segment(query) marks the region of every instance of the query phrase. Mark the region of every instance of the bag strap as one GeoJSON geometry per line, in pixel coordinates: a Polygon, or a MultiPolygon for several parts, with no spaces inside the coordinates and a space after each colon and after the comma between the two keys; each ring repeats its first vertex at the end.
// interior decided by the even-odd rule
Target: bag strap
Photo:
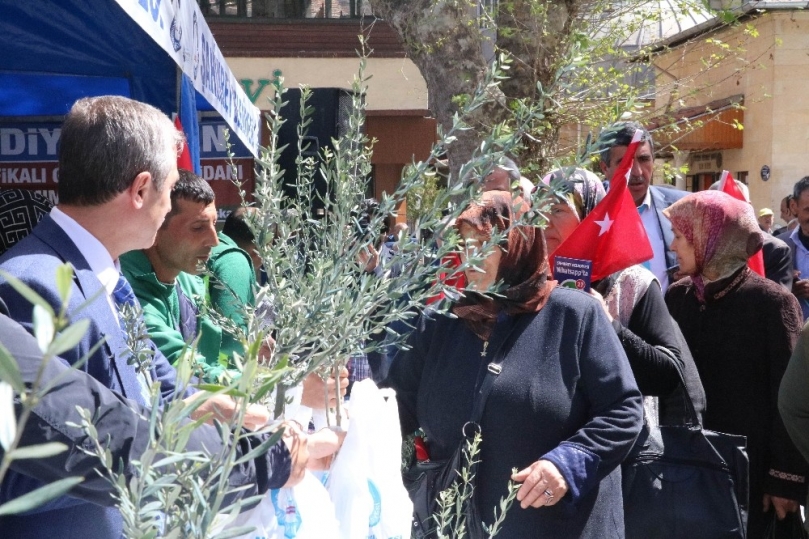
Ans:
{"type": "Polygon", "coordinates": [[[680,382],[679,388],[674,391],[679,390],[684,412],[684,425],[695,426],[699,426],[700,423],[686,385],[683,370],[684,366],[681,366],[674,356],[673,351],[661,346],[655,346],[655,348],[670,357],[675,366],[680,382]]]}
{"type": "MultiPolygon", "coordinates": [[[[536,317],[535,313],[521,315],[517,322],[511,324],[511,326],[504,335],[491,362],[487,364],[483,379],[480,383],[477,389],[473,405],[473,409],[469,423],[478,426],[481,420],[486,401],[496,379],[502,371],[502,365],[511,346],[505,346],[510,337],[519,326],[523,329],[536,317]]],[[[466,425],[463,426],[464,435],[466,436],[466,425]]]]}

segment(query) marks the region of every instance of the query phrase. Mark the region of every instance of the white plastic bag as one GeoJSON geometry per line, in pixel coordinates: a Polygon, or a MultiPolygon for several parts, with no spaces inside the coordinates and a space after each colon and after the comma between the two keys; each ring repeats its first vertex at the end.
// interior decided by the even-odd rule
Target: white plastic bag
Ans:
{"type": "Polygon", "coordinates": [[[412,504],[402,482],[400,470],[401,456],[401,438],[397,405],[394,391],[389,389],[379,390],[371,379],[354,383],[351,398],[351,420],[345,440],[331,468],[327,485],[340,526],[340,539],[407,539],[411,536],[412,516],[412,504]]]}
{"type": "Polygon", "coordinates": [[[327,491],[321,482],[307,471],[304,478],[296,487],[271,490],[257,506],[238,515],[228,528],[235,528],[244,526],[253,527],[253,531],[239,537],[238,539],[337,539],[339,535],[339,525],[334,515],[334,509],[327,491]]]}

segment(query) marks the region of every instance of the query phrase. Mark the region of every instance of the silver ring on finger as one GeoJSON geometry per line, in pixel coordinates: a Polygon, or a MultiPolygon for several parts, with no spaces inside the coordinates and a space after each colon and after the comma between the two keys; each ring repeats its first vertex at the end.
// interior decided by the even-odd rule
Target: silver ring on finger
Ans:
{"type": "Polygon", "coordinates": [[[544,492],[544,495],[547,496],[548,500],[552,500],[554,498],[554,494],[549,490],[547,488],[544,492]]]}

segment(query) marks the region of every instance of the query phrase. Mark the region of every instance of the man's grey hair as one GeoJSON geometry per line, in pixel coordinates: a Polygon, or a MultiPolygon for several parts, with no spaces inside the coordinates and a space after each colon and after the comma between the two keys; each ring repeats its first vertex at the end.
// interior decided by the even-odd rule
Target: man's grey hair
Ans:
{"type": "Polygon", "coordinates": [[[153,106],[120,96],[102,96],[80,99],[74,104],[64,121],[60,138],[58,195],[60,203],[81,206],[92,206],[106,203],[128,188],[140,172],[149,172],[156,189],[160,191],[182,147],[184,137],[165,114],[153,106]]]}
{"type": "Polygon", "coordinates": [[[635,134],[639,129],[642,133],[641,142],[648,142],[653,155],[654,153],[654,144],[652,136],[650,132],[636,122],[618,122],[606,128],[602,129],[599,135],[597,143],[598,150],[601,162],[609,167],[610,152],[611,148],[617,146],[629,146],[635,134]]]}

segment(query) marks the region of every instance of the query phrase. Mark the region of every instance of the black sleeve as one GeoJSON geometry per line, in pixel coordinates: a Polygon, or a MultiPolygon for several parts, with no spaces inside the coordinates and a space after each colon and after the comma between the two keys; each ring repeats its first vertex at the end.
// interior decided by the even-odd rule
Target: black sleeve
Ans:
{"type": "Polygon", "coordinates": [[[772,430],[769,440],[769,459],[764,491],[769,494],[803,502],[806,496],[806,478],[809,473],[809,465],[788,434],[778,409],[778,392],[789,363],[796,342],[800,336],[803,319],[800,307],[795,297],[790,294],[783,294],[777,307],[769,312],[762,312],[767,328],[768,357],[763,359],[769,362],[770,372],[769,384],[771,408],[766,411],[772,419],[772,430]]]}
{"type": "Polygon", "coordinates": [[[682,369],[682,359],[674,328],[674,322],[668,312],[659,284],[653,282],[636,305],[629,320],[628,327],[624,327],[619,321],[614,320],[613,325],[623,346],[641,393],[645,396],[666,396],[678,387],[680,380],[678,368],[682,369]],[[669,353],[660,349],[665,348],[669,353]]]}
{"type": "Polygon", "coordinates": [[[399,349],[393,358],[388,375],[380,386],[393,388],[396,392],[401,428],[403,435],[410,435],[420,427],[417,417],[417,398],[422,376],[427,348],[426,342],[428,338],[426,327],[433,324],[435,320],[430,320],[426,314],[422,314],[417,323],[416,328],[407,340],[408,350],[399,349]]]}
{"type": "Polygon", "coordinates": [[[792,292],[793,276],[793,272],[792,253],[790,247],[784,242],[767,234],[764,235],[763,257],[764,261],[766,278],[771,280],[785,287],[787,291],[792,292]]]}
{"type": "MultiPolygon", "coordinates": [[[[113,463],[123,463],[123,472],[128,479],[136,472],[131,462],[140,458],[150,441],[148,411],[112,391],[84,372],[70,368],[59,358],[48,361],[42,371],[40,387],[53,385],[36,406],[22,428],[20,447],[59,441],[68,446],[68,450],[48,458],[13,460],[11,467],[17,473],[8,475],[2,486],[2,497],[6,502],[49,482],[72,476],[81,476],[85,480],[69,492],[71,496],[107,507],[116,503],[111,496],[113,490],[107,479],[101,477],[95,470],[103,465],[94,455],[88,455],[81,448],[92,448],[91,441],[80,428],[70,427],[66,423],[82,423],[76,406],[89,410],[93,416],[98,437],[111,453],[113,463]]],[[[227,494],[226,503],[283,485],[289,477],[290,457],[283,441],[279,441],[264,455],[235,468],[229,479],[230,486],[249,486],[244,490],[227,494]]],[[[23,381],[29,388],[35,383],[42,363],[42,355],[34,338],[22,326],[0,314],[0,340],[16,360],[23,381]]],[[[193,431],[186,446],[187,451],[204,451],[211,455],[225,451],[224,443],[214,426],[203,425],[193,431]]],[[[238,454],[245,454],[265,438],[252,436],[241,439],[238,454]]],[[[19,396],[15,394],[15,413],[19,417],[23,409],[19,396]]]]}

